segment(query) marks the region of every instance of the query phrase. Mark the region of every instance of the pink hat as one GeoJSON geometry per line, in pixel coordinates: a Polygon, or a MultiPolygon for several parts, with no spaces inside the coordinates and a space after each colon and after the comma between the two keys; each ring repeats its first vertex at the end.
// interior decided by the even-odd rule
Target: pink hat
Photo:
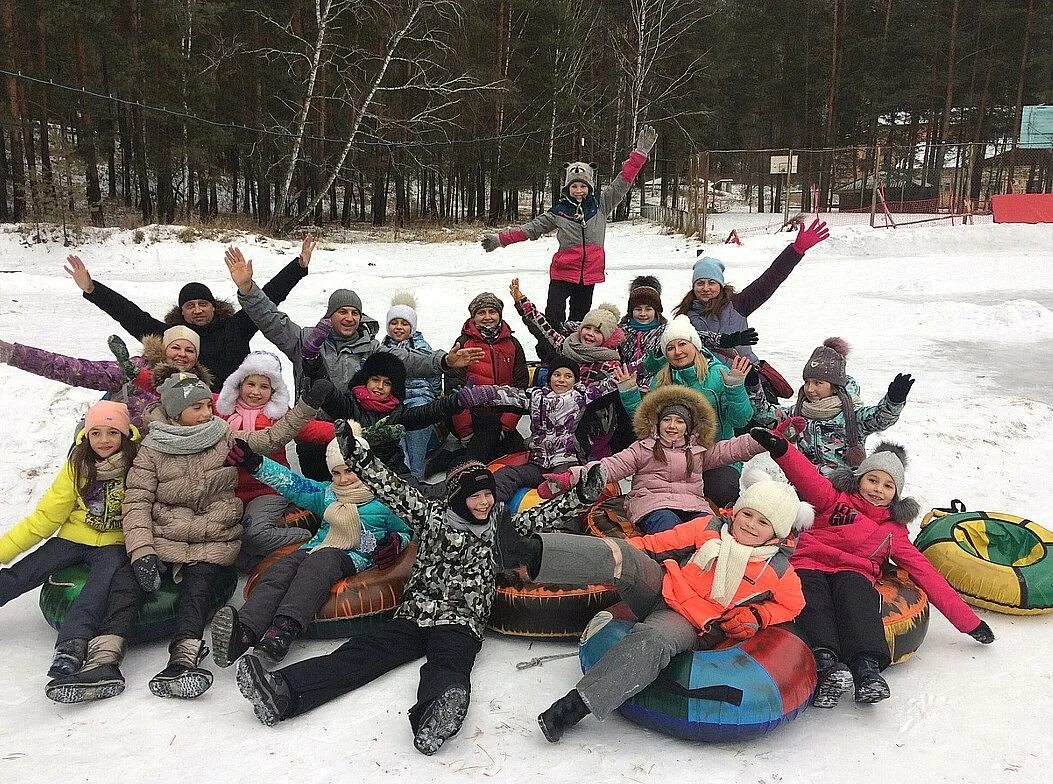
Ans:
{"type": "Polygon", "coordinates": [[[129,409],[126,404],[114,401],[101,400],[90,407],[85,416],[84,429],[85,433],[96,427],[111,427],[130,437],[131,433],[129,409]]]}

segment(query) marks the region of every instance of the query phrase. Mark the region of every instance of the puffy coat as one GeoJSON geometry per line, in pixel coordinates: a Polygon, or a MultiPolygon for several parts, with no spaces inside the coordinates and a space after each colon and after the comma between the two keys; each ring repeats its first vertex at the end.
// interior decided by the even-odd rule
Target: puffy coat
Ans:
{"type": "Polygon", "coordinates": [[[647,161],[647,156],[635,149],[622,164],[620,174],[597,196],[591,187],[588,194],[580,205],[572,199],[566,186],[562,189],[560,200],[551,208],[527,224],[498,234],[502,246],[526,240],[535,240],[555,230],[559,246],[550,264],[550,279],[591,286],[605,280],[605,260],[604,241],[607,218],[625,197],[635,179],[647,161]]]}
{"type": "MultiPolygon", "coordinates": [[[[418,406],[436,400],[442,393],[442,379],[438,375],[427,378],[408,377],[406,383],[406,398],[403,402],[408,407],[418,406]]],[[[386,349],[396,348],[421,351],[430,354],[434,353],[432,348],[419,331],[414,331],[406,341],[397,341],[389,335],[385,336],[382,342],[382,347],[386,349]]]]}
{"type": "MultiPolygon", "coordinates": [[[[324,517],[325,509],[338,500],[329,482],[319,482],[292,472],[289,468],[265,457],[254,476],[299,507],[313,513],[321,522],[318,532],[308,541],[301,545],[300,549],[312,550],[324,540],[329,531],[329,524],[324,517]]],[[[354,563],[357,574],[375,565],[372,558],[377,543],[389,533],[396,533],[404,548],[412,537],[412,531],[403,520],[376,499],[357,506],[362,526],[362,533],[359,548],[345,551],[354,563]]]]}
{"type": "MultiPolygon", "coordinates": [[[[115,361],[79,359],[15,343],[8,364],[39,376],[72,386],[107,392],[106,398],[123,402],[128,405],[131,423],[142,429],[142,416],[145,409],[159,399],[151,384],[133,383],[127,379],[119,364],[115,361]]],[[[148,370],[166,362],[160,335],[147,335],[142,338],[144,355],[130,359],[136,366],[148,370]]],[[[189,371],[195,374],[211,387],[213,383],[212,374],[199,363],[189,371]]]]}
{"type": "Polygon", "coordinates": [[[643,361],[648,354],[661,354],[663,350],[661,339],[664,329],[665,323],[664,317],[661,322],[654,322],[654,326],[646,330],[642,330],[632,326],[627,315],[622,321],[620,326],[626,336],[618,347],[621,360],[623,364],[635,364],[637,368],[637,384],[643,393],[649,392],[654,377],[645,367],[643,361]]]}
{"type": "Polygon", "coordinates": [[[765,627],[794,620],[805,605],[800,581],[787,558],[793,547],[785,544],[768,560],[748,562],[743,579],[731,602],[726,608],[710,597],[715,569],[712,563],[705,571],[689,560],[706,542],[720,536],[720,529],[731,522],[722,518],[696,518],[663,532],[629,539],[629,543],[648,552],[664,565],[663,596],[667,604],[701,631],[732,607],[748,604],[755,609],[765,627]]]}
{"type": "MultiPolygon", "coordinates": [[[[503,320],[497,338],[491,342],[485,339],[474,322],[469,318],[464,324],[457,342],[464,348],[479,348],[486,354],[482,359],[472,363],[466,368],[450,369],[446,375],[448,391],[454,391],[467,383],[475,385],[489,385],[512,386],[525,390],[529,385],[529,372],[523,347],[513,335],[513,329],[503,320]]],[[[472,434],[471,411],[463,411],[453,416],[453,429],[459,438],[465,438],[472,434]]],[[[512,412],[505,412],[499,415],[502,432],[510,432],[516,429],[520,415],[512,412]]]]}
{"type": "MultiPolygon", "coordinates": [[[[231,304],[220,300],[215,303],[215,318],[206,326],[197,326],[186,322],[179,307],[174,307],[166,316],[164,321],[158,320],[118,293],[95,280],[93,292],[83,294],[84,298],[106,312],[134,337],[141,340],[147,335],[159,335],[173,325],[183,325],[199,334],[200,340],[200,361],[211,369],[214,376],[211,388],[218,392],[227,377],[238,368],[250,351],[249,342],[258,329],[244,310],[236,312],[231,304]]],[[[297,258],[285,266],[263,287],[270,300],[280,303],[286,298],[296,284],[307,275],[307,269],[301,267],[297,258]]]]}
{"type": "MultiPolygon", "coordinates": [[[[979,625],[980,619],[963,601],[942,576],[911,542],[906,524],[910,520],[895,520],[890,508],[874,506],[857,493],[838,489],[798,450],[790,444],[785,454],[776,460],[801,497],[815,507],[815,521],[812,527],[801,534],[791,561],[795,568],[825,572],[854,571],[874,582],[881,576],[883,566],[890,559],[906,570],[934,604],[959,631],[968,633],[979,625]]],[[[846,470],[846,475],[858,484],[851,472],[846,470]]]]}
{"type": "MultiPolygon", "coordinates": [[[[242,526],[243,503],[235,494],[239,469],[225,463],[236,436],[242,438],[258,453],[269,454],[285,446],[314,417],[316,410],[301,401],[273,426],[260,432],[230,431],[214,445],[198,453],[183,455],[162,452],[144,441],[128,474],[123,506],[125,545],[132,560],[153,553],[166,563],[206,562],[225,566],[233,564],[239,552],[242,526]]],[[[170,422],[158,406],[147,412],[147,420],[170,422]]]]}

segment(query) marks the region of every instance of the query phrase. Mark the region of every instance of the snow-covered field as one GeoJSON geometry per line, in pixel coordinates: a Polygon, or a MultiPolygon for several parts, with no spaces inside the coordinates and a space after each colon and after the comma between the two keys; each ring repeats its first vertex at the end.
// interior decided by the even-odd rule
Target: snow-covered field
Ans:
{"type": "MultiPolygon", "coordinates": [[[[499,781],[665,781],[750,782],[1042,781],[1053,772],[1053,755],[1046,743],[1053,706],[1053,618],[983,614],[998,638],[984,648],[933,613],[926,642],[914,659],[887,672],[893,699],[871,708],[848,703],[831,712],[811,710],[767,737],[749,743],[701,746],[647,732],[617,717],[603,724],[588,718],[556,747],[544,742],[534,717],[573,685],[579,671],[573,657],[519,672],[514,663],[537,656],[574,650],[571,645],[488,638],[474,671],[473,704],[462,732],[432,759],[413,751],[405,710],[413,703],[418,668],[410,665],[357,692],[273,729],[261,726],[237,691],[232,670],[217,671],[214,688],[197,701],[162,701],[149,694],[145,683],[167,660],[163,643],[135,647],[124,662],[128,690],[119,698],[88,706],[56,706],[42,695],[54,637],[37,610],[35,591],[0,609],[0,777],[7,781],[375,781],[397,776],[442,783],[480,776],[499,781]]],[[[889,230],[835,226],[831,239],[811,252],[775,297],[750,319],[763,339],[758,351],[795,383],[809,351],[828,335],[842,335],[854,346],[848,364],[869,402],[878,399],[896,372],[911,372],[919,379],[893,436],[909,448],[908,488],[925,509],[960,497],[972,508],[1010,511],[1053,524],[1053,385],[1053,233],[1049,226],[940,226],[889,230]]],[[[552,240],[485,253],[476,245],[362,244],[318,248],[309,275],[286,301],[286,310],[300,324],[315,323],[332,289],[349,286],[360,292],[368,313],[382,321],[393,291],[407,288],[418,295],[421,330],[435,347],[448,347],[466,315],[466,301],[484,289],[506,297],[509,279],[518,274],[525,294],[543,304],[552,240]]],[[[15,233],[0,234],[0,337],[83,357],[108,358],[104,337],[120,328],[85,300],[61,268],[67,251],[58,244],[23,246],[15,233]]],[[[7,499],[0,525],[11,526],[30,510],[60,467],[77,417],[96,396],[0,366],[0,494],[7,499]]],[[[160,318],[174,302],[180,285],[193,278],[208,283],[218,296],[233,295],[218,242],[135,244],[128,232],[76,249],[93,274],[160,318]]],[[[628,282],[636,273],[655,273],[663,284],[669,311],[688,288],[696,244],[644,224],[613,226],[607,234],[608,279],[595,298],[625,305],[628,282]]],[[[715,246],[739,289],[755,277],[794,235],[750,237],[743,248],[715,246]]],[[[296,253],[292,243],[244,241],[261,283],[296,253]]],[[[327,652],[338,643],[298,642],[290,660],[327,652]]],[[[510,304],[505,312],[519,335],[525,334],[510,304]]]]}

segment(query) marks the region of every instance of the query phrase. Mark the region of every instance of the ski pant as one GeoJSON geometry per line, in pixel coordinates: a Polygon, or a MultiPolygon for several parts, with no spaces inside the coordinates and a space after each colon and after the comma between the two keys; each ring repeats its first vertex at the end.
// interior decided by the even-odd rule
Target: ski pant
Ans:
{"type": "Polygon", "coordinates": [[[707,512],[675,510],[669,509],[657,509],[645,515],[636,523],[636,527],[648,534],[653,534],[673,528],[685,522],[706,514],[707,512]]]}
{"type": "Polygon", "coordinates": [[[296,442],[296,452],[300,468],[300,472],[303,476],[318,481],[327,482],[331,481],[332,477],[326,462],[326,445],[304,442],[296,442]]]}
{"type": "Polygon", "coordinates": [[[415,734],[427,709],[435,699],[451,687],[461,687],[470,693],[470,676],[481,642],[463,625],[420,626],[412,620],[394,618],[354,636],[330,654],[302,661],[276,671],[288,685],[291,698],[289,716],[302,714],[370,682],[395,668],[424,657],[426,661],[421,668],[416,702],[409,712],[410,724],[415,734]]]}
{"type": "Polygon", "coordinates": [[[518,489],[525,488],[535,488],[543,482],[545,469],[533,463],[527,463],[521,466],[506,466],[498,470],[494,475],[496,488],[495,499],[500,502],[508,502],[518,489]]]}
{"type": "MultiPolygon", "coordinates": [[[[210,563],[198,562],[181,566],[178,603],[176,617],[176,631],[173,637],[173,643],[183,639],[201,639],[210,615],[210,604],[216,580],[225,567],[210,563]]],[[[132,566],[128,563],[116,572],[110,587],[107,612],[98,634],[112,634],[127,639],[132,629],[139,609],[149,594],[141,588],[136,578],[132,566]]]]}
{"type": "Polygon", "coordinates": [[[477,460],[484,463],[489,463],[501,456],[524,450],[525,446],[521,435],[515,430],[506,433],[502,431],[500,420],[497,415],[473,410],[471,414],[472,418],[472,435],[466,446],[466,458],[477,460]]]}
{"type": "Polygon", "coordinates": [[[251,499],[245,505],[242,521],[244,531],[241,540],[241,546],[236,564],[239,571],[250,572],[268,555],[286,545],[305,542],[311,538],[311,532],[305,529],[296,527],[284,527],[280,525],[288,505],[288,501],[280,495],[268,493],[251,499]]]}
{"type": "Polygon", "coordinates": [[[861,574],[847,570],[829,573],[812,570],[797,570],[806,604],[796,621],[797,626],[813,649],[825,648],[833,652],[841,662],[851,663],[863,654],[871,655],[882,669],[888,666],[891,658],[881,618],[881,597],[873,584],[861,574]]]}
{"type": "Polygon", "coordinates": [[[640,620],[625,637],[613,645],[596,665],[580,679],[576,687],[584,702],[598,719],[605,719],[629,698],[640,692],[654,681],[675,655],[696,648],[698,631],[691,622],[668,606],[663,599],[662,588],[665,570],[645,552],[619,539],[553,533],[541,534],[542,556],[540,568],[534,581],[541,584],[582,585],[597,583],[614,584],[619,590],[622,598],[640,620]]]}
{"type": "Polygon", "coordinates": [[[239,622],[251,632],[254,640],[259,640],[272,624],[275,617],[283,616],[299,623],[301,629],[305,629],[324,602],[334,584],[341,579],[355,574],[356,570],[353,560],[345,551],[330,547],[310,551],[301,549],[285,556],[272,565],[260,578],[251,595],[238,611],[239,622]]]}
{"type": "Polygon", "coordinates": [[[425,462],[429,448],[435,436],[435,429],[433,425],[417,430],[407,431],[402,439],[401,444],[406,460],[407,465],[412,475],[419,480],[424,480],[425,462]]]}
{"type": "Polygon", "coordinates": [[[737,501],[740,493],[740,473],[733,466],[723,465],[702,473],[703,488],[705,496],[712,501],[720,508],[731,506],[737,501]]]}
{"type": "Polygon", "coordinates": [[[581,321],[591,308],[593,296],[594,286],[557,280],[550,280],[545,311],[546,318],[554,327],[558,328],[566,321],[581,321]],[[567,305],[569,299],[569,320],[567,316],[567,305]]]}
{"type": "Polygon", "coordinates": [[[81,563],[87,564],[90,571],[82,589],[67,611],[58,633],[57,644],[72,639],[91,639],[97,635],[99,626],[106,612],[111,581],[115,573],[128,562],[126,550],[123,544],[96,546],[78,543],[56,537],[48,540],[8,568],[0,569],[0,606],[25,593],[40,586],[54,573],[64,568],[81,563]]]}

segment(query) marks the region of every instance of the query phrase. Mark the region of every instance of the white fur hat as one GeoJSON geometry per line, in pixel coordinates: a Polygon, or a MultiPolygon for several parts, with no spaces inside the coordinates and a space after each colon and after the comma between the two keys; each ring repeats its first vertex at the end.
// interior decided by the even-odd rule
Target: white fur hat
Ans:
{"type": "Polygon", "coordinates": [[[702,343],[698,332],[691,323],[687,315],[682,314],[675,316],[665,328],[662,334],[662,343],[663,349],[671,342],[675,340],[688,340],[700,350],[702,349],[702,343]]]}
{"type": "Polygon", "coordinates": [[[396,318],[400,318],[406,320],[411,326],[411,332],[417,331],[417,322],[418,318],[416,313],[417,303],[414,296],[408,292],[396,292],[391,301],[391,307],[387,312],[386,321],[386,325],[396,318]]]}
{"type": "Polygon", "coordinates": [[[249,353],[240,366],[225,381],[215,405],[216,411],[224,417],[234,413],[236,402],[240,393],[240,385],[248,375],[262,375],[269,379],[273,389],[271,399],[263,408],[264,415],[275,420],[286,414],[291,406],[290,393],[282,375],[281,359],[273,352],[258,350],[249,353]]]}
{"type": "Polygon", "coordinates": [[[778,537],[784,540],[790,533],[791,529],[802,530],[810,527],[814,521],[814,509],[810,504],[800,501],[794,488],[787,483],[775,480],[761,469],[749,469],[742,476],[743,490],[734,506],[736,514],[741,508],[752,508],[768,519],[778,537]]]}

